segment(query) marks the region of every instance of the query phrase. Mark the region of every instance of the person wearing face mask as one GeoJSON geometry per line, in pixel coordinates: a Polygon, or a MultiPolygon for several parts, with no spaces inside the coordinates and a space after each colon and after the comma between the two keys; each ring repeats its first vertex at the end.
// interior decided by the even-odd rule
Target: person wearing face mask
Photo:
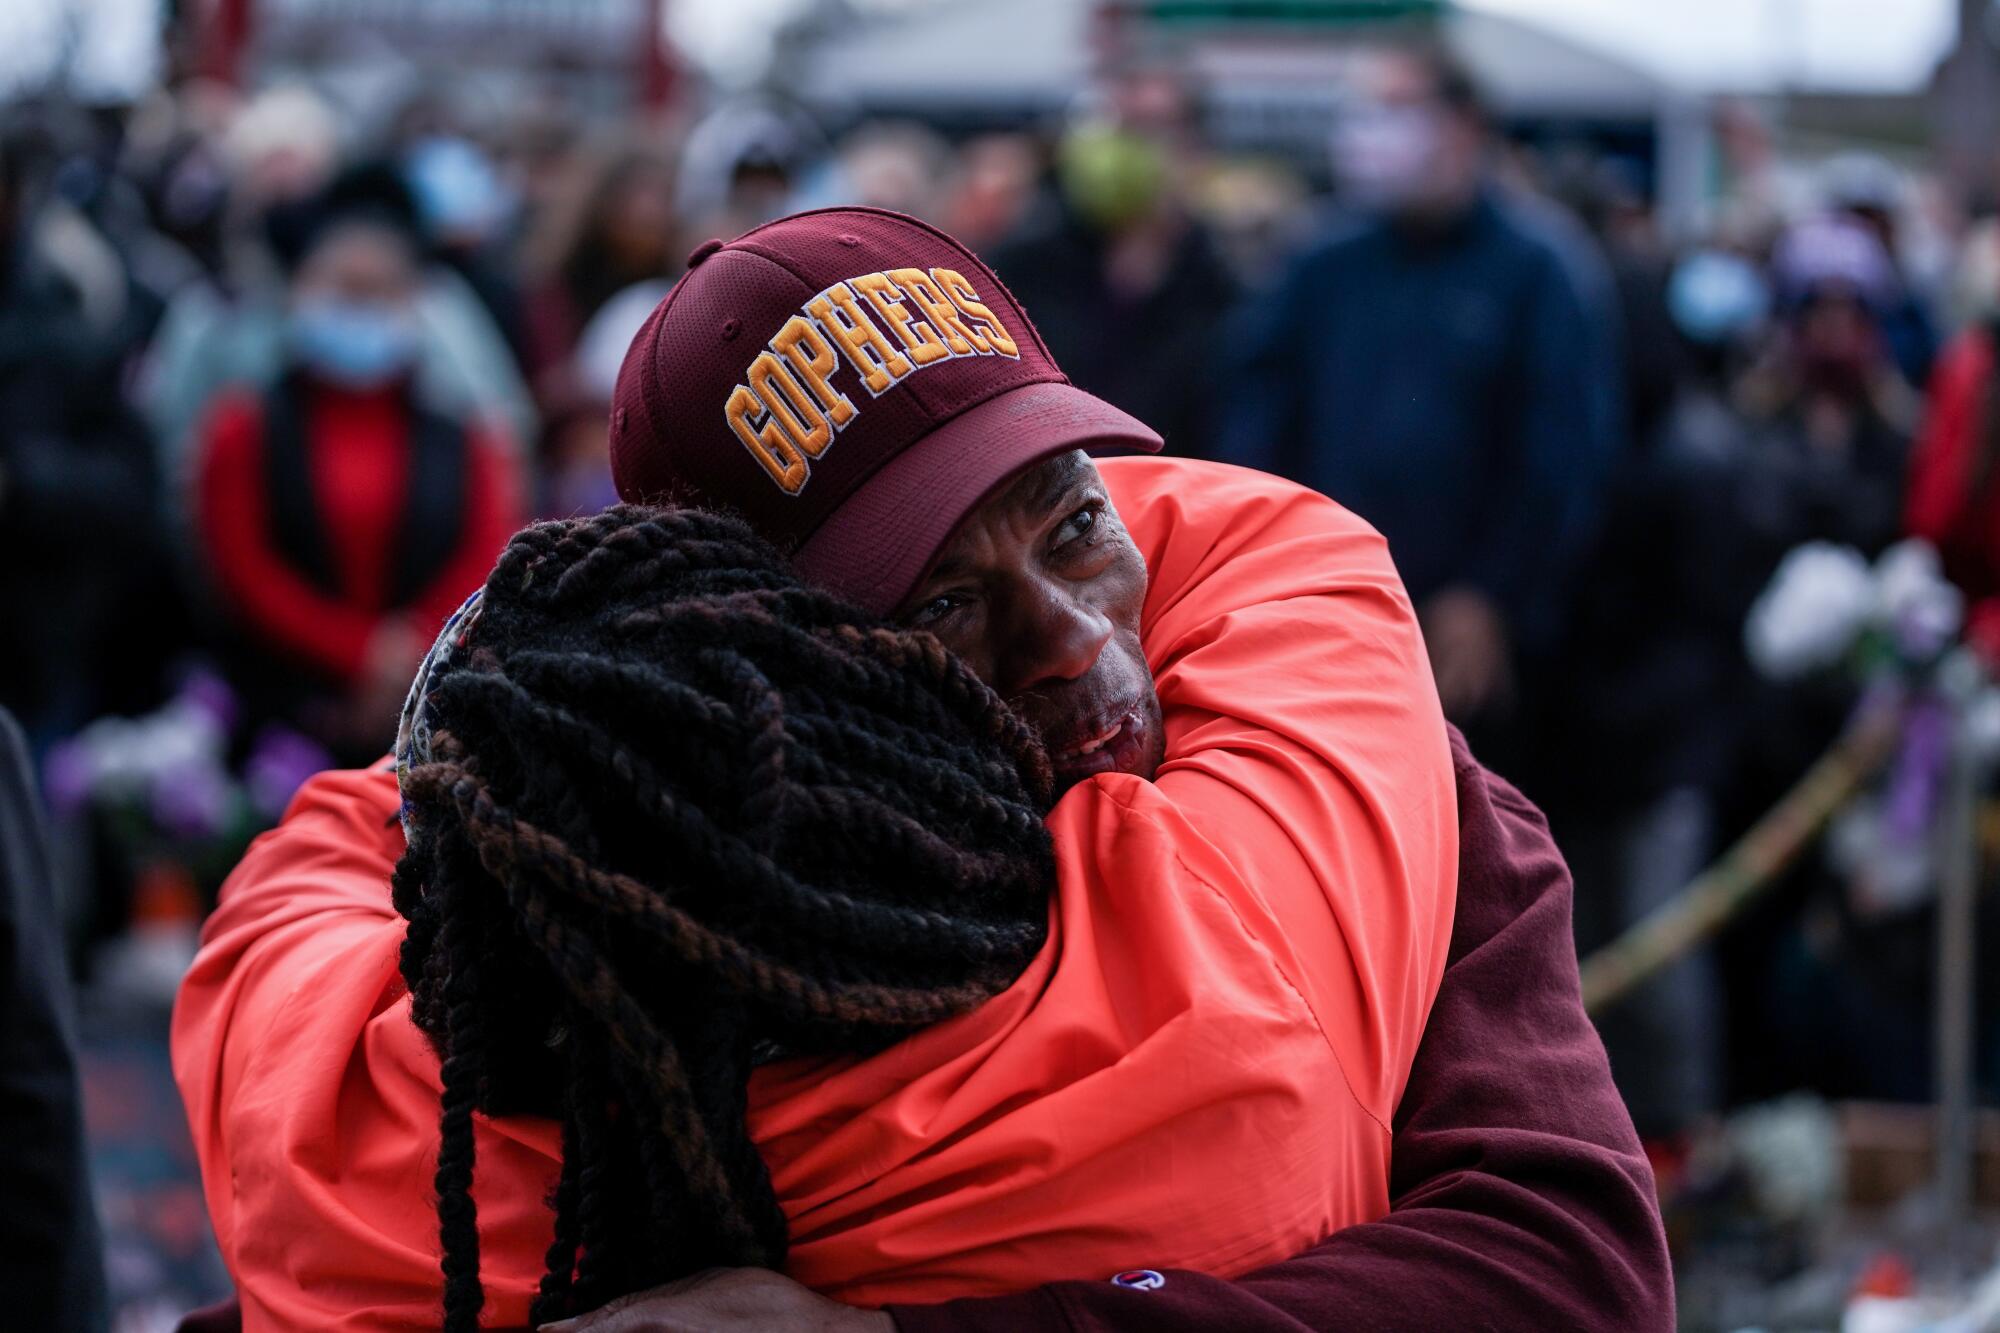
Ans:
{"type": "Polygon", "coordinates": [[[1897,290],[1891,261],[1874,235],[1846,218],[1826,217],[1802,221],[1780,236],[1771,260],[1779,317],[1776,335],[1763,358],[1743,375],[1734,399],[1753,429],[1742,515],[1756,543],[1753,572],[1758,585],[1784,552],[1808,540],[1847,543],[1872,556],[1899,536],[1903,473],[1918,404],[1890,354],[1881,316],[1897,290]]]}
{"type": "Polygon", "coordinates": [[[1513,716],[1519,662],[1550,652],[1560,627],[1564,591],[1620,443],[1622,410],[1613,296],[1600,258],[1555,219],[1505,195],[1487,174],[1487,128],[1474,85],[1446,55],[1428,47],[1395,47],[1369,54],[1358,70],[1359,99],[1335,134],[1335,167],[1353,212],[1298,257],[1279,281],[1245,308],[1230,335],[1221,458],[1290,476],[1354,509],[1384,533],[1420,613],[1445,710],[1493,756],[1499,728],[1513,716]]]}
{"type": "Polygon", "coordinates": [[[447,411],[431,402],[418,371],[425,334],[415,306],[421,276],[415,239],[391,213],[352,202],[322,210],[306,224],[288,288],[281,369],[272,382],[222,393],[197,434],[194,462],[194,524],[201,556],[253,712],[288,717],[344,755],[378,752],[393,724],[396,700],[434,627],[481,578],[520,516],[517,464],[497,430],[463,411],[447,411]]]}
{"type": "Polygon", "coordinates": [[[1054,192],[1011,239],[994,248],[991,262],[1007,284],[1037,316],[1043,335],[1078,385],[1157,427],[1172,453],[1205,458],[1214,448],[1216,327],[1240,293],[1207,228],[1189,214],[1181,197],[1192,114],[1187,92],[1174,77],[1157,71],[1135,71],[1112,81],[1100,114],[1079,120],[1064,133],[1055,153],[1054,192]]]}

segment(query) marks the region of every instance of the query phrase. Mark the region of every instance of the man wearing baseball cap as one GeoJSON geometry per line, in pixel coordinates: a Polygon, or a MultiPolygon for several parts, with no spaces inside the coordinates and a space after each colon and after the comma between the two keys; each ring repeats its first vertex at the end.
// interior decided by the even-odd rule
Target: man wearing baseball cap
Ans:
{"type": "MultiPolygon", "coordinates": [[[[1364,599],[1343,595],[1340,548],[1301,539],[1303,530],[1360,526],[1331,504],[1263,475],[1182,460],[1090,457],[1161,449],[1152,429],[1068,382],[1007,290],[973,254],[922,222],[868,209],[835,209],[793,216],[693,252],[689,273],[634,339],[612,408],[612,463],[621,497],[716,506],[742,513],[810,579],[945,641],[1041,731],[1065,783],[1116,773],[1155,780],[1190,855],[1219,854],[1261,878],[1271,899],[1318,891],[1334,903],[1362,984],[1300,978],[1323,1023],[1344,1001],[1393,1026],[1396,1011],[1368,973],[1419,957],[1370,918],[1396,915],[1396,871],[1422,862],[1407,841],[1441,834],[1416,811],[1369,807],[1397,782],[1370,772],[1370,759],[1392,750],[1408,772],[1453,765],[1464,858],[1449,963],[1413,1064],[1393,1071],[1392,1212],[1238,1281],[1151,1270],[936,1306],[890,1306],[899,1330],[1440,1327],[1671,1328],[1673,1299],[1650,1177],[1577,993],[1565,874],[1536,812],[1464,753],[1426,744],[1436,706],[1422,655],[1385,654],[1364,599]],[[1331,769],[1363,799],[1329,799],[1315,781],[1331,769]],[[1198,769],[1232,796],[1178,781],[1198,769]]],[[[836,1306],[779,1275],[743,1270],[626,1299],[583,1328],[888,1328],[884,1315],[836,1306]]],[[[1349,1032],[1345,1050],[1391,1050],[1395,1041],[1349,1032]]],[[[1092,854],[1057,841],[1065,861],[1092,854]]]]}
{"type": "MultiPolygon", "coordinates": [[[[1288,1088],[1275,1100],[1185,1099],[1206,1069],[1165,1074],[1150,1105],[1100,1105],[1073,1120],[1015,1112],[1063,1105],[1018,1082],[1078,1084],[1124,1048],[1072,1034],[1032,1068],[959,1067],[942,1080],[957,1115],[971,1097],[1021,1149],[980,1179],[870,1192],[928,1161],[939,1085],[882,1087],[855,1151],[779,1190],[795,1225],[789,1272],[722,1271],[625,1298],[570,1325],[617,1330],[913,1330],[1672,1327],[1672,1294],[1650,1176],[1578,998],[1565,875],[1536,813],[1448,738],[1408,602],[1378,534],[1321,496],[1242,468],[1088,454],[1160,447],[1147,427],[1069,384],[1010,295],[974,256],[931,227],[890,213],[847,208],[799,215],[702,248],[627,353],[611,421],[614,474],[627,500],[700,504],[743,514],[809,578],[946,643],[1042,734],[1066,793],[1050,817],[1061,881],[1077,902],[1199,907],[1269,963],[1259,1009],[1287,1044],[1215,1051],[1214,1067],[1288,1088]],[[1202,1160],[1212,1136],[1172,1127],[1229,1119],[1238,1161],[1202,1160]],[[1165,1130],[1153,1155],[1118,1152],[1140,1126],[1165,1130]],[[1178,1253],[1104,1253],[1123,1235],[1178,1253]],[[1255,1205],[1293,1200],[1282,1219],[1247,1225],[1255,1205]],[[1127,876],[1144,849],[1143,894],[1127,876]]],[[[307,1083],[350,1111],[387,1108],[430,1078],[370,1036],[375,990],[351,986],[353,1004],[292,1005],[292,975],[338,924],[325,905],[368,910],[397,848],[394,776],[384,771],[322,778],[230,883],[176,1011],[175,1061],[215,1203],[269,1188],[235,1161],[303,1174],[337,1226],[272,1247],[257,1233],[223,1239],[248,1308],[260,1283],[345,1309],[428,1301],[436,1273],[405,1178],[410,1142],[297,1141],[307,1083]],[[288,1094],[236,1108],[247,1060],[287,1071],[288,1094]],[[276,1005],[289,1049],[258,1039],[276,1005]]],[[[1051,960],[1089,995],[1150,1001],[1149,974],[1107,973],[1082,942],[1051,960]]],[[[494,1245],[522,1310],[540,1255],[494,1245]]],[[[540,1194],[487,1178],[487,1200],[532,1212],[540,1194]]]]}

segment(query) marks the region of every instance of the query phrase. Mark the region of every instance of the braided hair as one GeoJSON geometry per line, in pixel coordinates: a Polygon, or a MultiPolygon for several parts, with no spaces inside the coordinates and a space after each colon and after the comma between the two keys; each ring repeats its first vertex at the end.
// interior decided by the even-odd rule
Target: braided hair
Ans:
{"type": "Polygon", "coordinates": [[[710,1266],[782,1265],[787,1225],[744,1122],[750,1069],[775,1055],[867,1052],[978,1004],[1011,984],[1044,942],[1054,869],[1044,818],[1052,799],[1051,770],[1031,730],[931,635],[893,628],[796,579],[778,554],[735,519],[691,509],[617,506],[599,515],[528,527],[506,547],[450,657],[425,666],[409,707],[423,728],[420,752],[400,755],[409,845],[394,874],[394,904],[409,923],[400,961],[418,1023],[442,1059],[441,1143],[435,1175],[447,1331],[475,1330],[483,1302],[474,1198],[473,1112],[558,1117],[563,1156],[545,1272],[532,1314],[538,1324],[710,1266]]]}

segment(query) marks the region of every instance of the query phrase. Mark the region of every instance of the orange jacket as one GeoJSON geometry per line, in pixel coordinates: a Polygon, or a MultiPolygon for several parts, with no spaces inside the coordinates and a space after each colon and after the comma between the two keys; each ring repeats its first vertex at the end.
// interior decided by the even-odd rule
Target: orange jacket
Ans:
{"type": "MultiPolygon", "coordinates": [[[[1458,865],[1451,754],[1414,617],[1379,535],[1326,499],[1258,473],[1166,458],[1105,462],[1111,493],[1152,573],[1142,632],[1164,706],[1168,759],[1155,782],[1103,775],[1067,793],[1050,817],[1060,868],[1049,943],[1015,985],[980,1008],[869,1057],[775,1063],[753,1075],[748,1119],[792,1228],[791,1274],[855,1304],[934,1301],[1149,1265],[1235,1275],[1303,1250],[1336,1229],[1386,1213],[1391,1121],[1446,960],[1458,865]]],[[[435,1325],[440,1289],[431,1181],[437,1138],[438,1064],[411,1020],[395,957],[403,931],[386,884],[401,843],[390,771],[323,774],[300,793],[280,828],[258,840],[225,887],[175,1011],[173,1050],[218,1238],[242,1297],[246,1328],[408,1329],[435,1325]]],[[[477,1198],[489,1323],[521,1323],[541,1270],[560,1140],[552,1121],[479,1120],[477,1198]]]]}

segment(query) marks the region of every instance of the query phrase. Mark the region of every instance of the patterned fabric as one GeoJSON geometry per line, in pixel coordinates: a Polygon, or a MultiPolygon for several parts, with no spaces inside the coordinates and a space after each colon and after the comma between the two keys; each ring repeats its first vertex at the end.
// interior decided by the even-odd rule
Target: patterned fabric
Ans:
{"type": "MultiPolygon", "coordinates": [[[[393,752],[399,790],[406,793],[412,768],[431,760],[431,720],[425,707],[433,680],[462,652],[478,619],[484,589],[472,593],[448,619],[418,669],[402,709],[393,752]]],[[[406,796],[399,809],[406,841],[415,842],[416,833],[406,796]]]]}

